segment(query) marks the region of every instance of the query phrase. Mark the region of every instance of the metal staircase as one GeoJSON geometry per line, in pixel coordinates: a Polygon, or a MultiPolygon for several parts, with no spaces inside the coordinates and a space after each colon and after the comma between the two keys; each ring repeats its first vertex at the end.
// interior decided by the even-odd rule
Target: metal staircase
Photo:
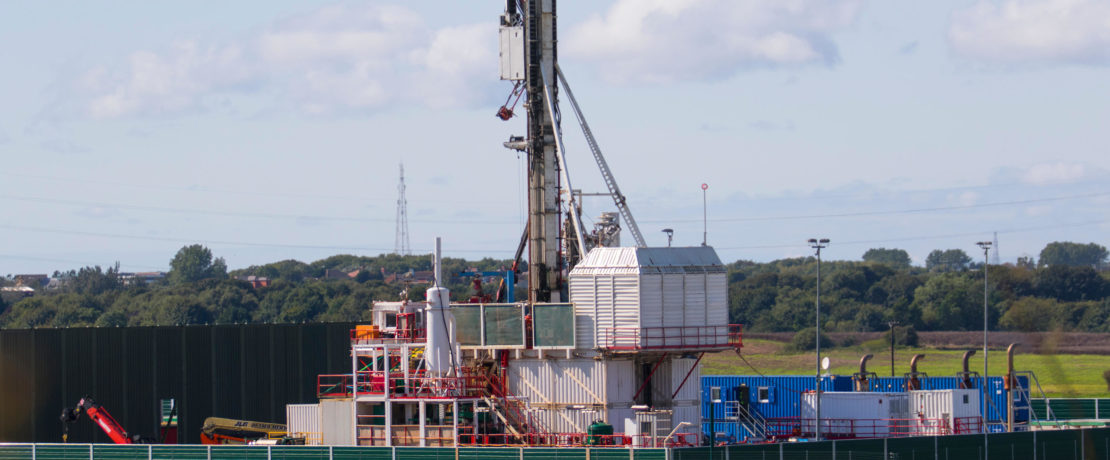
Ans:
{"type": "Polygon", "coordinates": [[[751,434],[751,438],[762,440],[768,438],[768,432],[767,423],[764,417],[758,413],[750,410],[746,407],[741,405],[739,401],[725,401],[724,410],[725,419],[729,421],[734,421],[747,430],[751,434]]]}

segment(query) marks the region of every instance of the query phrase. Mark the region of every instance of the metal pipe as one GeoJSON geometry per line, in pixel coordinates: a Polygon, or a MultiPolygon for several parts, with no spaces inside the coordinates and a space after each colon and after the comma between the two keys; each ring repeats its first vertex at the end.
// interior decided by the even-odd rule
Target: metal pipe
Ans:
{"type": "Polygon", "coordinates": [[[911,358],[910,367],[909,380],[907,381],[906,390],[920,390],[921,386],[920,381],[917,375],[918,374],[917,367],[917,362],[926,356],[923,354],[916,354],[911,358]]]}
{"type": "Polygon", "coordinates": [[[1014,390],[1016,386],[1016,380],[1013,361],[1014,355],[1017,344],[1010,344],[1007,350],[1008,368],[1006,378],[1004,383],[1004,387],[1007,393],[1007,431],[1012,433],[1015,420],[1014,411],[1014,390]]]}
{"type": "Polygon", "coordinates": [[[869,391],[869,380],[867,377],[868,374],[866,368],[867,361],[874,357],[872,354],[867,354],[860,358],[858,377],[856,383],[856,391],[869,391]]]}
{"type": "Polygon", "coordinates": [[[970,350],[966,350],[962,358],[962,380],[961,384],[963,389],[968,389],[972,388],[972,382],[970,377],[969,360],[970,357],[975,354],[976,350],[972,349],[970,350]]]}

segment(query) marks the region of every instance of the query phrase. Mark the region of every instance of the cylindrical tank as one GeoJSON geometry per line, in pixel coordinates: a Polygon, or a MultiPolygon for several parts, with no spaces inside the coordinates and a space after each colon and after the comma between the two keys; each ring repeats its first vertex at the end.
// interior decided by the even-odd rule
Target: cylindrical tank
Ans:
{"type": "Polygon", "coordinates": [[[588,426],[586,444],[591,446],[600,445],[607,445],[612,444],[614,430],[613,426],[602,421],[599,420],[588,426]]]}
{"type": "Polygon", "coordinates": [[[435,262],[436,286],[427,289],[426,294],[427,305],[425,322],[426,334],[426,345],[424,356],[427,370],[430,375],[440,377],[445,375],[452,369],[452,351],[454,347],[451,325],[455,323],[453,316],[449,309],[450,296],[448,288],[440,287],[442,282],[441,255],[441,240],[437,237],[435,243],[435,262]]]}

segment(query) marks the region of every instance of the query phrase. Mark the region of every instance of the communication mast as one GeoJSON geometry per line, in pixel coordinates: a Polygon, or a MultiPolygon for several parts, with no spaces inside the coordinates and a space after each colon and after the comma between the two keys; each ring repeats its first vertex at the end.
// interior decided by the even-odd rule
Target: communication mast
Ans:
{"type": "Polygon", "coordinates": [[[404,169],[403,162],[400,166],[400,178],[398,186],[398,193],[396,217],[396,227],[395,246],[394,253],[401,255],[411,255],[411,246],[409,238],[409,234],[407,216],[407,200],[405,194],[404,169]]]}

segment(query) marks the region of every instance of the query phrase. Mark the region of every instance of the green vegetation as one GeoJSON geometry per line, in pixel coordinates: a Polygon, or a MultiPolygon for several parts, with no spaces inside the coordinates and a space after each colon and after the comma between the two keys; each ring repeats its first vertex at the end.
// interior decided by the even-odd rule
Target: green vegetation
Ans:
{"type": "MultiPolygon", "coordinates": [[[[365,320],[371,300],[398,300],[405,285],[385,276],[431,270],[431,258],[426,255],[412,256],[384,255],[373,257],[338,255],[310,263],[288,260],[229,272],[224,260],[202,245],[187,245],[172,257],[166,279],[148,284],[121,276],[118,267],[86,267],[53,276],[60,281],[55,289],[39,288],[33,297],[0,297],[0,326],[6,328],[336,321],[365,320]],[[246,276],[267,277],[268,286],[239,280],[246,276]]],[[[821,330],[825,332],[887,332],[892,321],[920,332],[981,330],[983,315],[983,268],[960,249],[933,250],[923,268],[911,266],[906,251],[892,247],[866,250],[861,261],[828,261],[821,266],[821,330]]],[[[1063,331],[1110,332],[1110,273],[1098,271],[1105,266],[1108,251],[1100,245],[1057,242],[1045,246],[1040,264],[1026,258],[1018,266],[989,266],[989,329],[1009,331],[1063,331]]],[[[813,326],[817,262],[812,256],[762,263],[739,261],[728,264],[729,322],[743,324],[749,332],[797,332],[813,326]]],[[[455,301],[472,296],[470,280],[455,276],[470,267],[482,271],[505,270],[512,261],[487,259],[472,261],[448,258],[443,261],[455,301]]],[[[410,285],[409,298],[421,298],[425,285],[410,285]]],[[[809,341],[799,338],[798,347],[808,347],[809,341]]],[[[518,285],[519,299],[525,286],[518,285]]]]}
{"type": "MultiPolygon", "coordinates": [[[[1110,355],[1068,355],[1016,353],[1014,366],[1021,371],[1034,371],[1048,397],[1106,397],[1107,383],[1103,376],[1105,371],[1110,368],[1110,355]]],[[[703,360],[702,375],[813,375],[817,366],[813,352],[794,352],[787,343],[764,340],[746,339],[741,358],[732,352],[707,354],[703,360]]],[[[882,376],[891,376],[889,342],[873,341],[856,346],[822,349],[822,355],[830,357],[830,373],[837,375],[851,375],[857,372],[860,357],[871,352],[874,356],[868,363],[868,370],[882,376]]],[[[961,369],[962,351],[912,347],[896,347],[894,374],[899,377],[909,371],[909,360],[915,354],[924,354],[925,358],[918,363],[918,369],[930,376],[952,376],[961,369]]],[[[996,376],[1006,373],[1005,350],[992,350],[989,359],[990,374],[996,376]]],[[[971,370],[981,372],[983,364],[981,350],[969,360],[971,370]]]]}

